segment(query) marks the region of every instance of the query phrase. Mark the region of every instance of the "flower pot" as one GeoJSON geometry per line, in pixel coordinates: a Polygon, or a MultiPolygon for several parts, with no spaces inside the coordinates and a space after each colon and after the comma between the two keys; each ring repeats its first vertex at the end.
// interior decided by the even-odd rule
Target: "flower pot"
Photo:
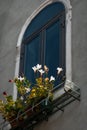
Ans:
{"type": "Polygon", "coordinates": [[[33,108],[30,106],[29,106],[25,109],[24,113],[25,111],[25,118],[27,116],[28,117],[32,115],[33,113],[33,108]]]}
{"type": "Polygon", "coordinates": [[[18,125],[18,123],[16,119],[15,118],[11,118],[8,120],[12,128],[16,128],[18,125]]]}

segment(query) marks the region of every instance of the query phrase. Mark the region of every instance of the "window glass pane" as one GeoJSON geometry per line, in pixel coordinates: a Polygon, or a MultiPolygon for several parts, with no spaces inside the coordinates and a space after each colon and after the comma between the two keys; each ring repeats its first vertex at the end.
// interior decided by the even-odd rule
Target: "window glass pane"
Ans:
{"type": "Polygon", "coordinates": [[[25,45],[25,54],[24,69],[24,74],[29,80],[33,80],[34,78],[34,74],[32,68],[34,66],[39,63],[40,63],[40,36],[39,35],[36,37],[31,41],[25,45]]]}
{"type": "Polygon", "coordinates": [[[46,31],[46,41],[45,45],[46,43],[45,48],[45,64],[49,66],[51,71],[51,74],[52,72],[55,76],[55,67],[56,69],[58,65],[59,67],[59,39],[60,41],[59,34],[59,25],[57,21],[56,23],[49,27],[46,31]]]}
{"type": "MultiPolygon", "coordinates": [[[[50,71],[49,72],[49,76],[54,75],[56,78],[57,72],[56,68],[58,67],[62,67],[64,70],[64,75],[65,73],[65,28],[63,23],[64,23],[65,12],[63,11],[65,10],[64,5],[60,2],[56,2],[47,6],[41,11],[38,14],[31,22],[27,28],[24,35],[23,39],[24,47],[24,55],[22,59],[21,61],[20,59],[20,66],[22,66],[20,70],[20,72],[23,72],[24,74],[29,80],[34,81],[34,71],[33,73],[32,67],[36,65],[36,64],[40,64],[44,65],[44,64],[48,66],[50,71]]],[[[59,78],[58,81],[55,85],[59,84],[61,80],[59,78]]]]}
{"type": "Polygon", "coordinates": [[[56,2],[47,6],[41,11],[40,12],[32,21],[29,25],[24,35],[24,40],[26,38],[39,29],[43,26],[50,20],[54,17],[59,14],[63,11],[65,10],[65,9],[64,5],[60,2],[56,2]]]}
{"type": "Polygon", "coordinates": [[[60,37],[61,39],[60,32],[61,30],[60,25],[60,21],[58,21],[56,22],[50,26],[50,27],[46,29],[46,36],[45,51],[45,64],[48,66],[50,71],[49,70],[49,75],[52,75],[56,77],[57,75],[57,69],[56,71],[57,67],[61,67],[60,64],[60,56],[59,58],[60,54],[60,37]]]}

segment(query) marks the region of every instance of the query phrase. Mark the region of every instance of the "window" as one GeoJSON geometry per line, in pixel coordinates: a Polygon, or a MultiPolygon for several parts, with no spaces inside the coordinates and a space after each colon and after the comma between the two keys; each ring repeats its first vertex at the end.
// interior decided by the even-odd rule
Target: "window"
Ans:
{"type": "MultiPolygon", "coordinates": [[[[16,78],[19,74],[19,69],[21,73],[23,71],[23,67],[24,47],[23,49],[24,45],[23,42],[22,42],[25,35],[25,32],[27,32],[28,27],[32,27],[30,26],[32,22],[35,18],[36,18],[38,14],[48,6],[51,4],[52,4],[56,3],[54,2],[59,3],[59,1],[64,5],[63,9],[65,7],[65,32],[63,31],[65,34],[63,36],[65,37],[61,40],[64,40],[64,43],[67,43],[63,45],[65,46],[64,49],[65,57],[62,58],[63,62],[64,61],[65,66],[65,70],[66,80],[68,80],[72,81],[72,61],[71,46],[71,28],[72,12],[72,7],[70,3],[70,0],[47,0],[44,2],[36,9],[35,10],[31,15],[32,16],[29,16],[23,26],[19,35],[17,44],[16,49],[17,49],[16,58],[15,72],[15,76],[16,78]],[[63,60],[63,58],[64,58],[66,59],[63,60]],[[20,52],[21,50],[21,54],[20,52]]],[[[13,95],[14,101],[17,97],[17,90],[15,85],[14,84],[13,95]]],[[[26,37],[27,39],[28,34],[26,33],[27,34],[26,37]]],[[[40,21],[39,23],[41,23],[40,21]]],[[[35,28],[34,26],[33,28],[35,28]]]]}
{"type": "MultiPolygon", "coordinates": [[[[63,4],[59,2],[55,2],[55,3],[49,5],[44,8],[31,22],[27,28],[24,34],[23,39],[21,50],[20,68],[20,74],[23,73],[29,80],[33,81],[34,75],[32,69],[33,66],[39,63],[39,64],[46,65],[48,66],[50,71],[48,75],[52,75],[56,77],[56,68],[58,67],[62,67],[64,71],[62,76],[65,75],[66,71],[65,68],[65,9],[63,4]]],[[[61,76],[56,84],[56,85],[60,83],[61,81],[61,76]]]]}

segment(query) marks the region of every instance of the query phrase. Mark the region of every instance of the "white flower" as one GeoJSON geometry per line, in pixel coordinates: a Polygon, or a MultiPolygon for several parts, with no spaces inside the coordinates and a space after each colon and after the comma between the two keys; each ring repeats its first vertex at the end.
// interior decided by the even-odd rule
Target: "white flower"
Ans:
{"type": "Polygon", "coordinates": [[[55,81],[55,77],[51,76],[50,79],[50,81],[55,81]]]}
{"type": "Polygon", "coordinates": [[[21,77],[21,76],[17,78],[21,81],[25,80],[24,79],[24,77],[21,77]]]}
{"type": "Polygon", "coordinates": [[[25,88],[26,92],[26,93],[30,92],[31,89],[29,88],[25,88]]]}
{"type": "Polygon", "coordinates": [[[48,72],[49,70],[49,69],[45,64],[44,67],[45,72],[48,72]]]}
{"type": "Polygon", "coordinates": [[[25,104],[28,102],[24,101],[25,104]]]}
{"type": "Polygon", "coordinates": [[[62,73],[63,69],[59,67],[56,69],[58,70],[58,74],[60,74],[61,71],[62,73]]]}
{"type": "Polygon", "coordinates": [[[42,65],[38,64],[36,66],[37,70],[41,69],[42,65]]]}
{"type": "Polygon", "coordinates": [[[42,65],[38,64],[35,66],[31,68],[35,71],[33,72],[35,72],[40,69],[41,69],[42,65]]]}
{"type": "Polygon", "coordinates": [[[24,99],[21,95],[20,99],[23,101],[24,99]]]}
{"type": "Polygon", "coordinates": [[[37,67],[35,66],[31,68],[34,70],[35,73],[37,71],[37,67]]]}
{"type": "Polygon", "coordinates": [[[41,72],[40,73],[41,75],[45,72],[41,69],[37,71],[41,72]]]}

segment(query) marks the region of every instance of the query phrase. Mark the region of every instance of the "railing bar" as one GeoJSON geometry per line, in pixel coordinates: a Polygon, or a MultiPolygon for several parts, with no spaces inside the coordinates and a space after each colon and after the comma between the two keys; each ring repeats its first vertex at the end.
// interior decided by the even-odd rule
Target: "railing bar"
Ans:
{"type": "MultiPolygon", "coordinates": [[[[33,106],[32,107],[21,114],[19,113],[21,112],[20,110],[16,118],[11,121],[11,123],[16,120],[18,121],[19,117],[23,116],[23,115],[32,110],[33,112],[33,109],[45,101],[49,99],[49,97],[47,97],[43,99],[38,103],[33,106]],[[19,116],[19,114],[20,114],[20,115],[19,116]]],[[[60,88],[58,87],[62,85],[66,82],[65,81],[56,86],[50,91],[52,91],[56,90],[58,88],[60,88]]],[[[3,123],[5,123],[5,120],[4,122],[1,123],[0,124],[1,125],[3,125],[2,129],[10,123],[8,122],[7,121],[6,124],[4,124],[4,126],[3,123]]],[[[77,100],[77,97],[73,97],[76,98],[77,100]]]]}

